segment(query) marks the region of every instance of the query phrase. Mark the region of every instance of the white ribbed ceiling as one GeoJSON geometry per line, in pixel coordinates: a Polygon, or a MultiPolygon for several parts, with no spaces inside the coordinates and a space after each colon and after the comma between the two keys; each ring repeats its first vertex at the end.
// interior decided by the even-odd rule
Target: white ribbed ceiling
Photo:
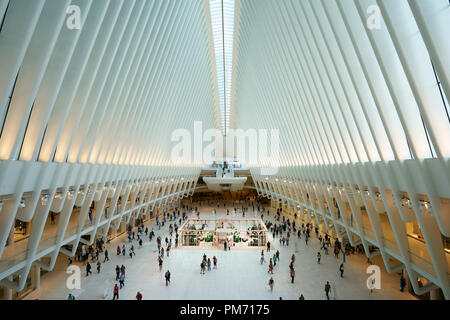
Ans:
{"type": "Polygon", "coordinates": [[[327,0],[278,1],[266,0],[237,0],[237,13],[235,60],[233,73],[232,110],[232,128],[278,128],[281,136],[281,166],[374,162],[379,161],[450,157],[450,123],[448,99],[450,95],[449,76],[450,50],[447,32],[450,28],[449,1],[398,0],[394,1],[354,0],[331,1],[327,0]],[[380,10],[381,20],[380,29],[368,29],[367,22],[373,14],[374,6],[380,10]]]}
{"type": "Polygon", "coordinates": [[[2,21],[0,44],[0,123],[2,127],[0,142],[0,160],[50,161],[75,163],[158,165],[171,165],[170,154],[172,146],[171,133],[178,128],[192,129],[194,120],[202,120],[204,127],[218,127],[217,114],[217,89],[214,65],[209,4],[205,1],[111,0],[18,0],[10,1],[0,0],[0,17],[2,21]],[[71,30],[65,25],[70,14],[65,13],[70,4],[81,8],[82,30],[71,30]]]}

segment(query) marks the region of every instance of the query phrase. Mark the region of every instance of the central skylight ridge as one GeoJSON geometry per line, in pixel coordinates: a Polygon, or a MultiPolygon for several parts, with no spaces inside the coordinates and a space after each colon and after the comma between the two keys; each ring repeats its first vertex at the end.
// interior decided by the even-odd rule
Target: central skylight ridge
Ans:
{"type": "Polygon", "coordinates": [[[222,133],[225,137],[229,132],[230,109],[230,101],[232,77],[232,61],[233,51],[234,29],[234,22],[235,0],[210,0],[212,27],[214,42],[217,76],[219,94],[222,125],[222,133]]]}

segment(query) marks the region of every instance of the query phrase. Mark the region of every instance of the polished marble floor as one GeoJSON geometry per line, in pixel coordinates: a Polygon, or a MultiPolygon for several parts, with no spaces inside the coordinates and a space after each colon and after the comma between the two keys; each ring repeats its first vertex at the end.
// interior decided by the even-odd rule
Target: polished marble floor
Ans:
{"type": "MultiPolygon", "coordinates": [[[[327,280],[332,286],[331,298],[339,300],[350,299],[415,299],[411,294],[399,292],[399,276],[395,274],[387,274],[380,259],[372,259],[373,263],[379,265],[382,271],[381,278],[381,289],[371,292],[367,289],[366,282],[369,275],[365,272],[368,266],[365,256],[356,254],[348,256],[346,260],[344,278],[340,277],[338,269],[342,258],[337,259],[332,255],[322,254],[321,265],[317,263],[316,255],[319,250],[319,240],[313,235],[307,246],[304,241],[292,238],[288,246],[281,246],[278,238],[273,241],[271,233],[269,238],[273,245],[271,257],[276,250],[280,251],[280,261],[275,267],[273,277],[275,282],[273,292],[269,290],[268,257],[266,252],[266,264],[260,265],[260,250],[207,250],[174,248],[164,260],[162,273],[158,268],[156,240],[149,242],[146,237],[142,249],[134,242],[136,257],[116,256],[117,244],[130,246],[126,235],[114,239],[108,246],[111,261],[102,264],[101,273],[97,274],[95,262],[91,264],[93,275],[85,276],[85,267],[80,264],[82,272],[80,289],[70,290],[65,286],[69,276],[66,272],[67,259],[63,254],[54,270],[41,278],[41,287],[25,297],[25,299],[66,299],[70,292],[79,300],[94,299],[112,299],[112,293],[115,282],[115,265],[125,265],[126,271],[125,286],[120,290],[119,299],[134,299],[139,290],[143,295],[143,299],[250,299],[298,299],[301,293],[307,299],[326,299],[324,289],[327,280]],[[205,275],[200,274],[200,263],[204,253],[211,258],[215,255],[218,259],[218,268],[207,271],[205,275]],[[292,285],[288,267],[292,253],[296,255],[295,269],[297,274],[292,285]],[[171,271],[171,284],[166,286],[164,276],[166,269],[171,271]]],[[[168,233],[168,223],[159,231],[154,221],[150,221],[148,226],[164,239],[168,233]]],[[[201,207],[200,218],[213,218],[211,207],[201,207]]],[[[215,218],[225,215],[226,208],[216,209],[215,218]]],[[[265,214],[264,220],[273,218],[273,212],[269,217],[265,214]]],[[[246,218],[257,214],[247,213],[246,218]]],[[[237,217],[243,217],[238,212],[237,217]]]]}

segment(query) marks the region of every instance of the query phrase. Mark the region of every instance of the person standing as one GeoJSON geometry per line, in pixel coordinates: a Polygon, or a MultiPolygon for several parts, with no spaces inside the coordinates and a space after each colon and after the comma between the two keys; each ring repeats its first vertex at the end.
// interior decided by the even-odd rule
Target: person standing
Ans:
{"type": "Polygon", "coordinates": [[[341,278],[343,277],[344,269],[344,265],[342,262],[339,269],[340,270],[340,274],[341,278]]]}
{"type": "Polygon", "coordinates": [[[321,256],[320,252],[318,252],[317,255],[317,263],[320,264],[321,256]]]}
{"type": "Polygon", "coordinates": [[[327,299],[328,300],[330,300],[329,295],[329,294],[331,287],[328,281],[327,282],[325,286],[325,291],[327,299]]]}
{"type": "Polygon", "coordinates": [[[201,274],[205,274],[205,266],[206,262],[203,260],[201,263],[201,274]]]}
{"type": "Polygon", "coordinates": [[[99,261],[97,261],[97,270],[99,274],[100,272],[101,266],[101,262],[99,261]]]}
{"type": "Polygon", "coordinates": [[[213,259],[214,269],[217,269],[217,260],[216,256],[213,256],[213,259]]]}
{"type": "Polygon", "coordinates": [[[70,292],[67,299],[68,300],[75,300],[75,298],[70,292]]]}
{"type": "Polygon", "coordinates": [[[211,261],[209,257],[207,260],[207,265],[208,271],[211,271],[211,261]]]}
{"type": "Polygon", "coordinates": [[[267,252],[270,252],[270,247],[271,245],[269,241],[267,243],[267,252]]]}
{"type": "Polygon", "coordinates": [[[115,298],[119,299],[119,288],[117,284],[118,283],[116,283],[113,290],[113,300],[117,299],[115,298]]]}
{"type": "Polygon", "coordinates": [[[137,292],[136,299],[137,300],[142,300],[143,297],[141,293],[139,292],[137,292]]]}
{"type": "Polygon", "coordinates": [[[400,291],[403,292],[404,292],[404,289],[406,285],[406,281],[404,277],[402,276],[401,275],[400,282],[400,291]]]}
{"type": "Polygon", "coordinates": [[[262,250],[261,255],[260,262],[262,265],[265,261],[264,254],[264,250],[262,250]]]}
{"type": "Polygon", "coordinates": [[[170,285],[170,278],[171,274],[169,270],[167,270],[165,274],[166,285],[167,287],[169,283],[170,285]]]}
{"type": "Polygon", "coordinates": [[[268,284],[269,284],[270,291],[273,292],[274,282],[273,278],[271,277],[268,284]]]}
{"type": "Polygon", "coordinates": [[[299,298],[299,300],[305,300],[304,296],[303,295],[302,293],[299,298]]]}
{"type": "Polygon", "coordinates": [[[119,266],[117,264],[115,269],[116,273],[116,281],[119,280],[120,276],[120,272],[121,270],[119,266]]]}
{"type": "Polygon", "coordinates": [[[294,283],[295,273],[295,272],[294,268],[292,268],[290,269],[291,283],[294,283]]]}

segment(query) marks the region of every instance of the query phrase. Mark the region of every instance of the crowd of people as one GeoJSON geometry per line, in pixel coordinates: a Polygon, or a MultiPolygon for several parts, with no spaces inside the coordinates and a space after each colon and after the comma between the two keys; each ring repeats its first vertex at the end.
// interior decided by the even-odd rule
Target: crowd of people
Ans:
{"type": "Polygon", "coordinates": [[[207,268],[208,271],[211,271],[211,263],[213,263],[213,268],[216,269],[217,269],[217,260],[218,260],[216,256],[213,256],[212,260],[212,262],[210,258],[208,258],[206,254],[203,254],[203,258],[201,263],[200,266],[200,274],[205,274],[205,269],[207,268]]]}
{"type": "MultiPolygon", "coordinates": [[[[353,248],[348,242],[343,244],[337,239],[332,239],[327,233],[322,234],[318,228],[309,223],[296,223],[297,215],[291,220],[284,215],[281,208],[271,217],[271,212],[265,208],[256,200],[247,199],[242,206],[241,211],[244,217],[245,212],[251,208],[260,215],[263,221],[266,214],[265,225],[273,237],[272,242],[278,240],[280,247],[290,247],[293,242],[296,250],[300,239],[304,239],[306,247],[313,234],[320,244],[317,254],[317,264],[321,264],[322,254],[328,255],[329,248],[333,248],[333,252],[336,259],[342,258],[338,271],[339,276],[344,278],[344,267],[346,256],[360,252],[360,247],[353,248]]],[[[128,252],[129,260],[136,256],[135,245],[139,248],[143,248],[144,241],[156,242],[157,252],[157,261],[159,272],[163,271],[164,260],[169,258],[173,245],[176,249],[179,244],[179,236],[178,231],[183,221],[187,219],[189,210],[198,217],[200,212],[196,206],[184,207],[180,209],[176,208],[171,212],[165,212],[161,215],[156,215],[155,219],[157,231],[161,231],[161,227],[166,227],[163,232],[156,236],[154,229],[141,223],[135,228],[128,227],[128,246],[124,243],[118,244],[116,248],[117,257],[126,257],[128,252]]],[[[109,254],[106,243],[101,237],[95,241],[95,246],[82,245],[76,255],[77,260],[85,264],[87,277],[93,273],[91,263],[96,263],[98,275],[101,271],[103,265],[109,261],[109,254]],[[100,258],[102,252],[104,256],[102,263],[100,258]]],[[[279,249],[272,254],[273,244],[268,241],[266,245],[266,250],[262,250],[260,256],[260,264],[264,265],[268,259],[269,290],[273,292],[275,284],[273,276],[277,270],[282,270],[279,249]]],[[[115,266],[115,282],[113,292],[113,300],[119,299],[119,293],[125,286],[125,264],[115,266]]],[[[209,257],[204,253],[200,265],[200,275],[217,268],[217,256],[209,257]]],[[[295,265],[296,257],[294,253],[286,263],[290,282],[294,285],[296,274],[295,265]]],[[[164,274],[166,286],[171,284],[171,272],[167,269],[164,274]]],[[[326,297],[330,299],[331,284],[327,280],[324,288],[326,297]]],[[[142,292],[137,292],[136,300],[143,300],[142,292]]],[[[305,300],[304,294],[300,292],[299,300],[305,300]]],[[[70,294],[68,299],[73,300],[74,296],[70,294]]],[[[236,213],[236,206],[232,211],[236,213]]],[[[227,215],[231,212],[226,209],[227,215]]],[[[225,250],[229,249],[225,244],[225,250]]],[[[69,259],[69,265],[73,260],[69,259]]]]}
{"type": "MultiPolygon", "coordinates": [[[[143,222],[140,222],[136,231],[129,225],[127,235],[129,246],[124,243],[117,245],[116,250],[117,256],[126,257],[127,253],[130,259],[136,256],[135,243],[141,249],[146,238],[151,242],[156,237],[156,242],[158,253],[158,258],[159,270],[162,271],[163,261],[166,253],[168,258],[173,244],[177,248],[179,241],[178,229],[181,223],[187,219],[186,207],[182,213],[177,207],[171,212],[163,212],[162,217],[156,216],[156,226],[159,230],[169,222],[168,234],[165,238],[165,250],[160,235],[157,238],[154,229],[149,230],[148,226],[144,226],[143,222]]],[[[100,260],[100,253],[104,254],[103,264],[109,261],[109,252],[107,248],[107,244],[110,240],[104,241],[103,237],[95,240],[95,247],[91,245],[86,248],[85,244],[81,245],[75,256],[77,261],[85,265],[86,277],[92,274],[92,264],[96,262],[98,275],[101,271],[102,263],[100,260]]],[[[123,263],[120,267],[116,264],[115,271],[116,276],[113,291],[113,300],[119,299],[119,291],[125,287],[125,267],[123,263]]],[[[164,274],[167,287],[170,283],[171,273],[168,269],[164,274]]],[[[137,300],[142,300],[143,296],[141,292],[137,292],[136,297],[137,300]]],[[[71,292],[67,299],[75,301],[75,297],[71,292]]],[[[69,256],[68,263],[70,265],[74,262],[69,256]]]]}

